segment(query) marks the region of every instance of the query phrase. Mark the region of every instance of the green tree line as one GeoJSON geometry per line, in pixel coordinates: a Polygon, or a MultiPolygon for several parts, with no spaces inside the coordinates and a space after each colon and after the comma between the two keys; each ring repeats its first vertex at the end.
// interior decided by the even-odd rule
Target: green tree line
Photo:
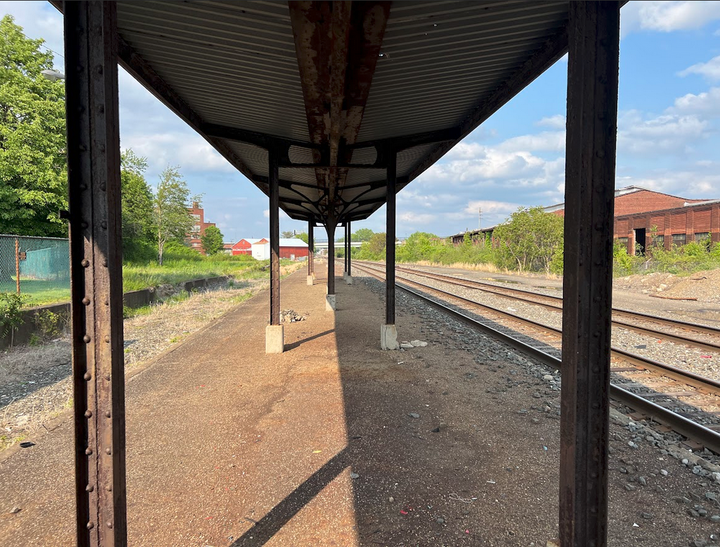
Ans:
{"type": "MultiPolygon", "coordinates": [[[[65,115],[65,87],[62,81],[50,81],[43,76],[42,71],[53,69],[53,54],[45,48],[44,41],[27,38],[11,16],[6,15],[0,21],[0,233],[40,236],[67,237],[67,225],[59,218],[59,211],[68,209],[65,115]]],[[[191,249],[183,249],[183,242],[195,222],[187,208],[193,200],[178,167],[168,167],[161,174],[155,192],[151,189],[145,177],[147,159],[136,154],[131,150],[124,150],[121,160],[121,183],[123,250],[127,261],[147,261],[155,259],[161,264],[166,251],[187,254],[191,249]]],[[[222,233],[215,227],[208,227],[201,240],[207,255],[222,252],[222,233]]]]}

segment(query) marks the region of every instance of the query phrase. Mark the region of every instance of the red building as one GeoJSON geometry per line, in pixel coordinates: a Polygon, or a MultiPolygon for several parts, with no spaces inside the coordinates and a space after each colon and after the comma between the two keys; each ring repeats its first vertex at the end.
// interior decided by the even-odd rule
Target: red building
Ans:
{"type": "MultiPolygon", "coordinates": [[[[687,199],[634,186],[616,189],[615,198],[614,238],[627,246],[628,254],[643,254],[647,246],[660,245],[669,250],[672,245],[682,245],[695,241],[703,241],[720,242],[720,200],[687,199]]],[[[564,204],[544,208],[548,212],[564,216],[564,204]]]]}
{"type": "Polygon", "coordinates": [[[198,202],[193,202],[193,207],[188,209],[190,212],[194,219],[194,224],[190,232],[187,236],[188,242],[191,247],[199,251],[200,253],[205,254],[202,248],[201,238],[204,234],[206,229],[211,226],[215,226],[215,223],[207,223],[204,219],[204,210],[200,208],[198,202]]]}
{"type": "Polygon", "coordinates": [[[232,251],[232,255],[240,255],[244,254],[248,255],[252,255],[252,245],[256,243],[268,243],[267,239],[263,238],[262,239],[250,238],[243,238],[236,243],[231,247],[232,251]]]}

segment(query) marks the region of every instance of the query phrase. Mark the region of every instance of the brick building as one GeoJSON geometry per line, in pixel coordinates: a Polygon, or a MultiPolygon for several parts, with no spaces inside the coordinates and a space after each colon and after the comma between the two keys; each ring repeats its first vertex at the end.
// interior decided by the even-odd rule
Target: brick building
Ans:
{"type": "MultiPolygon", "coordinates": [[[[647,247],[653,245],[661,245],[669,250],[672,245],[683,245],[690,242],[708,240],[712,242],[720,242],[720,199],[711,200],[689,199],[653,191],[634,186],[630,186],[616,190],[615,203],[614,237],[620,242],[626,244],[629,254],[643,254],[647,247]]],[[[546,212],[564,215],[564,203],[544,208],[546,212]]]]}
{"type": "Polygon", "coordinates": [[[210,226],[215,226],[215,223],[209,223],[204,221],[204,212],[203,208],[200,208],[198,202],[193,202],[193,207],[188,209],[193,217],[194,219],[194,224],[190,232],[187,236],[189,245],[203,254],[205,254],[202,248],[201,238],[205,231],[210,226]]]}

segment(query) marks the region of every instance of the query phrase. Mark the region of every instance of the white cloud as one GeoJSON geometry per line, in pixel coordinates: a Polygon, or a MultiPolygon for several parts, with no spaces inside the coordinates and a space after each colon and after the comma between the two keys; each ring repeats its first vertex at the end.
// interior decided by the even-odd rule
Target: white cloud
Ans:
{"type": "Polygon", "coordinates": [[[653,118],[645,119],[639,111],[631,110],[619,115],[618,124],[618,148],[620,152],[642,155],[656,155],[660,153],[683,153],[694,142],[704,138],[708,128],[708,123],[694,115],[664,114],[653,118]]]}
{"type": "Polygon", "coordinates": [[[543,127],[548,127],[552,129],[560,129],[564,130],[566,126],[566,119],[565,115],[559,114],[552,116],[543,118],[534,124],[543,127]]]}
{"type": "Polygon", "coordinates": [[[511,138],[503,142],[499,147],[501,150],[512,151],[564,151],[566,138],[564,129],[563,131],[547,131],[532,135],[525,135],[511,138]]]}
{"type": "Polygon", "coordinates": [[[684,77],[690,74],[698,74],[703,76],[710,81],[720,80],[720,56],[718,56],[705,63],[697,63],[678,73],[678,76],[684,77]]]}
{"type": "Polygon", "coordinates": [[[499,213],[504,214],[509,214],[523,206],[517,203],[512,203],[499,201],[485,200],[473,200],[468,203],[464,210],[467,215],[477,216],[479,208],[481,210],[481,214],[495,214],[499,213]]]}
{"type": "Polygon", "coordinates": [[[437,219],[437,215],[433,214],[423,213],[408,212],[404,212],[398,215],[398,219],[404,223],[409,224],[416,225],[420,225],[429,223],[434,221],[437,219]]]}
{"type": "Polygon", "coordinates": [[[720,116],[720,87],[712,87],[709,91],[700,93],[696,95],[691,93],[688,94],[675,100],[674,106],[668,109],[668,112],[689,115],[696,115],[711,118],[720,116]]]}
{"type": "Polygon", "coordinates": [[[647,2],[631,2],[622,9],[621,16],[622,32],[623,36],[634,30],[641,30],[661,32],[667,32],[698,29],[715,20],[720,19],[720,2],[716,1],[689,2],[679,1],[649,1],[647,2]]]}
{"type": "Polygon", "coordinates": [[[234,168],[201,137],[188,131],[183,133],[174,132],[170,133],[141,133],[123,136],[121,144],[123,148],[132,148],[135,153],[148,158],[149,172],[159,171],[168,165],[181,167],[181,171],[215,171],[231,173],[236,172],[234,168]]]}

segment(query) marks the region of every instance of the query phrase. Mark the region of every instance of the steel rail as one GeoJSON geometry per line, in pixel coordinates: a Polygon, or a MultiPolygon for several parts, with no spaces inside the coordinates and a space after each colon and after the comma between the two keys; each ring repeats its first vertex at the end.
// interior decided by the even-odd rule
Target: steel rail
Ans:
{"type": "MultiPolygon", "coordinates": [[[[562,312],[562,305],[542,302],[528,298],[503,294],[503,291],[531,295],[535,298],[544,298],[562,302],[561,298],[549,295],[539,294],[519,289],[501,287],[473,280],[466,280],[446,275],[399,267],[398,270],[422,277],[426,277],[446,283],[479,290],[508,298],[562,312]]],[[[612,323],[618,327],[678,343],[720,353],[720,344],[695,339],[629,323],[613,318],[612,323]]],[[[629,316],[635,319],[650,321],[672,327],[678,327],[698,332],[720,336],[720,330],[713,327],[668,319],[617,308],[613,308],[613,314],[629,316]]]]}
{"type": "MultiPolygon", "coordinates": [[[[614,384],[610,385],[610,396],[622,403],[627,405],[670,427],[675,431],[688,438],[695,439],[714,452],[720,454],[720,433],[684,417],[614,384]]],[[[560,359],[481,322],[470,316],[434,300],[400,283],[396,283],[397,287],[475,329],[486,333],[515,349],[559,371],[562,369],[560,359]]],[[[355,265],[359,269],[365,271],[377,279],[384,280],[366,266],[355,265]]],[[[645,360],[642,357],[628,354],[630,356],[645,360]]],[[[664,370],[667,365],[661,364],[664,370]]],[[[717,383],[709,379],[709,383],[717,383]]],[[[683,381],[688,382],[684,376],[683,381]]]]}
{"type": "MultiPolygon", "coordinates": [[[[613,307],[613,313],[658,323],[665,325],[679,327],[699,332],[715,335],[720,335],[720,328],[661,317],[625,309],[613,307]]],[[[501,287],[492,284],[474,280],[466,279],[462,279],[444,274],[433,273],[422,270],[417,270],[410,268],[398,267],[397,269],[414,273],[417,275],[424,275],[461,281],[471,284],[489,288],[487,292],[504,291],[514,293],[518,293],[552,300],[562,302],[562,298],[555,296],[535,293],[527,290],[508,287],[501,287]]]]}

